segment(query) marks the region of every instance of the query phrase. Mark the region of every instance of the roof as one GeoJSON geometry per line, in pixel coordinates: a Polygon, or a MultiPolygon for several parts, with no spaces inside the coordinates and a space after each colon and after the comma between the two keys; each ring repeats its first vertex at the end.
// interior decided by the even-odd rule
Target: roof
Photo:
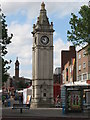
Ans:
{"type": "Polygon", "coordinates": [[[77,53],[84,49],[89,45],[87,43],[87,45],[83,47],[79,50],[78,49],[77,53]]]}
{"type": "Polygon", "coordinates": [[[90,86],[90,84],[89,84],[85,81],[77,81],[73,83],[72,81],[72,83],[64,84],[66,86],[90,86]]]}

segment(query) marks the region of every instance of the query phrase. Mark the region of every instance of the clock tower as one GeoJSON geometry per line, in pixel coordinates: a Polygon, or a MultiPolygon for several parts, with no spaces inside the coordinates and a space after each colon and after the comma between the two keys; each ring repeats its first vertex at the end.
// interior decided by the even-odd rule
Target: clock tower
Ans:
{"type": "Polygon", "coordinates": [[[41,7],[40,14],[38,18],[37,19],[37,23],[33,25],[33,33],[32,31],[33,36],[33,40],[32,55],[32,102],[31,106],[32,108],[45,107],[52,107],[53,105],[53,31],[54,33],[53,27],[53,23],[50,24],[47,16],[44,2],[42,2],[41,7]]]}
{"type": "Polygon", "coordinates": [[[18,80],[19,80],[19,65],[18,56],[15,63],[15,79],[18,80]]]}

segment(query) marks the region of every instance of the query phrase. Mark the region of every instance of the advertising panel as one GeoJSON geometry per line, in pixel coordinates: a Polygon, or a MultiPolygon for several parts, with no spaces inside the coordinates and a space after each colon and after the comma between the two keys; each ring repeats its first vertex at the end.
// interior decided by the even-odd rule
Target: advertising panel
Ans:
{"type": "Polygon", "coordinates": [[[68,93],[67,100],[68,110],[71,111],[81,111],[81,91],[79,90],[69,90],[68,93]]]}

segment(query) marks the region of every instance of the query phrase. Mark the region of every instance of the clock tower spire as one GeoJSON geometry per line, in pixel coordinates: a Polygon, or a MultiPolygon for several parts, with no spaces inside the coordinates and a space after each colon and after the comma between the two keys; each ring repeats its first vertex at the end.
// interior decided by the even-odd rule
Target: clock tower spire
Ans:
{"type": "Polygon", "coordinates": [[[19,64],[18,57],[16,58],[15,67],[15,79],[18,80],[19,78],[19,64]]]}
{"type": "Polygon", "coordinates": [[[33,36],[33,40],[32,55],[32,102],[31,107],[37,108],[38,107],[52,107],[53,105],[53,31],[54,33],[53,27],[53,23],[50,24],[47,15],[47,11],[46,11],[44,2],[42,2],[41,7],[40,14],[38,18],[37,19],[37,23],[33,25],[33,33],[32,31],[33,36]]]}

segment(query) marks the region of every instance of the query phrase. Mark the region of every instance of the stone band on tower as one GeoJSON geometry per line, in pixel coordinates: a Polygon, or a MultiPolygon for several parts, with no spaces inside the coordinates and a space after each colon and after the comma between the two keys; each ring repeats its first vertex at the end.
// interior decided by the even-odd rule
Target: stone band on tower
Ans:
{"type": "Polygon", "coordinates": [[[32,55],[32,102],[31,107],[35,108],[40,107],[52,107],[53,105],[53,31],[54,33],[53,27],[53,23],[50,24],[47,16],[44,1],[41,5],[41,8],[39,17],[37,19],[37,23],[33,25],[33,33],[32,31],[33,36],[33,40],[32,55]]]}

